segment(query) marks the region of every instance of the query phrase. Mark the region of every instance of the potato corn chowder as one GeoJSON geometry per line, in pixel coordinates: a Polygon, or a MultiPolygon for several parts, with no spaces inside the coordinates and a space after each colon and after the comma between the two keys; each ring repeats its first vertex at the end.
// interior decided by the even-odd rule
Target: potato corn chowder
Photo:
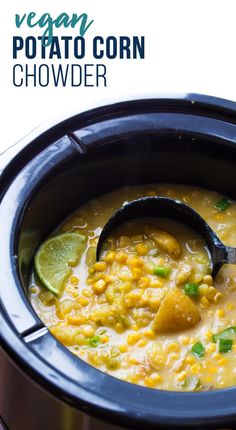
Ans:
{"type": "Polygon", "coordinates": [[[148,218],[130,221],[120,227],[109,237],[104,245],[100,261],[96,262],[96,246],[101,229],[109,218],[124,202],[147,196],[164,196],[181,200],[195,209],[209,224],[223,242],[230,246],[236,246],[236,203],[214,192],[189,186],[163,184],[127,187],[108,193],[85,204],[59,227],[56,233],[75,232],[86,236],[86,244],[79,263],[70,267],[70,275],[65,282],[63,291],[58,297],[43,286],[34,271],[31,278],[29,291],[31,303],[42,320],[54,336],[73,353],[90,364],[111,375],[129,382],[152,388],[179,391],[202,391],[236,385],[236,266],[225,264],[213,282],[211,275],[211,259],[204,240],[193,230],[173,220],[148,218]]]}

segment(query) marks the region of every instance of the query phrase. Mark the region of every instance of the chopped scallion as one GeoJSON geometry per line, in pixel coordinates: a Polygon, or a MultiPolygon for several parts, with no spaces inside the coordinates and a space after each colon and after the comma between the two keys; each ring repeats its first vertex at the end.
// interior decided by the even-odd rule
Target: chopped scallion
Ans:
{"type": "Polygon", "coordinates": [[[188,390],[186,391],[196,391],[201,386],[201,382],[198,376],[187,376],[184,381],[183,386],[184,387],[188,390]]]}
{"type": "Polygon", "coordinates": [[[194,344],[191,350],[193,354],[199,357],[200,358],[204,356],[205,350],[204,345],[203,347],[202,343],[198,342],[194,344]]]}
{"type": "Polygon", "coordinates": [[[214,334],[212,335],[212,339],[215,343],[220,339],[229,339],[233,340],[235,338],[236,334],[236,326],[231,326],[216,334],[214,334]]]}
{"type": "Polygon", "coordinates": [[[219,210],[217,211],[224,211],[231,205],[231,201],[227,200],[229,199],[224,198],[222,199],[216,203],[215,208],[219,210]]]}
{"type": "Polygon", "coordinates": [[[97,347],[99,345],[100,341],[100,336],[93,336],[95,337],[88,338],[87,341],[88,345],[92,347],[97,347]]]}
{"type": "Polygon", "coordinates": [[[166,278],[170,275],[171,271],[171,268],[162,266],[156,266],[153,271],[154,275],[159,276],[165,278],[166,278]]]}
{"type": "Polygon", "coordinates": [[[233,342],[232,339],[219,339],[219,352],[224,353],[231,351],[233,342]]]}
{"type": "Polygon", "coordinates": [[[199,294],[199,288],[197,284],[191,283],[186,283],[184,286],[184,291],[187,296],[193,297],[197,297],[199,294]]]}

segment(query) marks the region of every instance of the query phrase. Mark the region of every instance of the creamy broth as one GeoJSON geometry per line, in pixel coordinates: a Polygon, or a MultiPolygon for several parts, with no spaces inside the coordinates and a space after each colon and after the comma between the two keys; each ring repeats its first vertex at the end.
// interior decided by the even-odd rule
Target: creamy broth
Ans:
{"type": "Polygon", "coordinates": [[[236,384],[236,333],[234,338],[233,328],[225,338],[231,346],[223,341],[226,352],[220,352],[220,342],[212,336],[232,326],[236,326],[236,266],[224,265],[214,282],[211,277],[211,261],[205,242],[198,234],[182,224],[170,220],[154,219],[133,220],[120,227],[106,242],[99,262],[95,262],[96,245],[102,228],[113,212],[125,202],[144,196],[157,195],[179,199],[194,208],[209,224],[225,244],[236,247],[236,203],[232,202],[226,210],[219,211],[215,206],[222,196],[212,191],[180,185],[152,185],[125,187],[97,198],[82,206],[58,228],[57,233],[75,231],[88,237],[87,246],[79,264],[73,268],[60,298],[55,297],[41,285],[36,275],[32,274],[29,291],[31,303],[40,317],[55,337],[80,358],[103,371],[123,380],[152,388],[182,391],[217,389],[236,384]],[[171,310],[179,307],[179,315],[171,310]]]}

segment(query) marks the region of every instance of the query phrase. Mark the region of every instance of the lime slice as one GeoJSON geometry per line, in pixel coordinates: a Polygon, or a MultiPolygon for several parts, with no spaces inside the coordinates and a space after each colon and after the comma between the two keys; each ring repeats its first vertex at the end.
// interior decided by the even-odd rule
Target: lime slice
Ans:
{"type": "Polygon", "coordinates": [[[76,233],[65,233],[50,238],[41,244],[35,256],[34,261],[36,272],[43,285],[56,295],[60,295],[63,290],[64,282],[69,278],[71,271],[71,266],[72,266],[79,262],[86,245],[86,237],[76,233]]]}

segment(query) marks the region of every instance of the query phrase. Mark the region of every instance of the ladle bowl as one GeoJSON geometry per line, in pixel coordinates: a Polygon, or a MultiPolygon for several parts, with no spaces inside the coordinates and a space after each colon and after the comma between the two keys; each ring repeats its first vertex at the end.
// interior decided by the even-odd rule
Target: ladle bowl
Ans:
{"type": "Polygon", "coordinates": [[[126,203],[114,213],[105,225],[100,235],[97,247],[97,260],[99,260],[104,242],[111,233],[115,229],[125,222],[132,219],[150,217],[162,217],[175,220],[190,227],[202,236],[208,247],[211,256],[212,268],[212,276],[214,277],[219,271],[223,264],[236,264],[236,248],[226,246],[221,241],[216,234],[202,217],[191,207],[178,200],[164,197],[145,197],[126,203]]]}

